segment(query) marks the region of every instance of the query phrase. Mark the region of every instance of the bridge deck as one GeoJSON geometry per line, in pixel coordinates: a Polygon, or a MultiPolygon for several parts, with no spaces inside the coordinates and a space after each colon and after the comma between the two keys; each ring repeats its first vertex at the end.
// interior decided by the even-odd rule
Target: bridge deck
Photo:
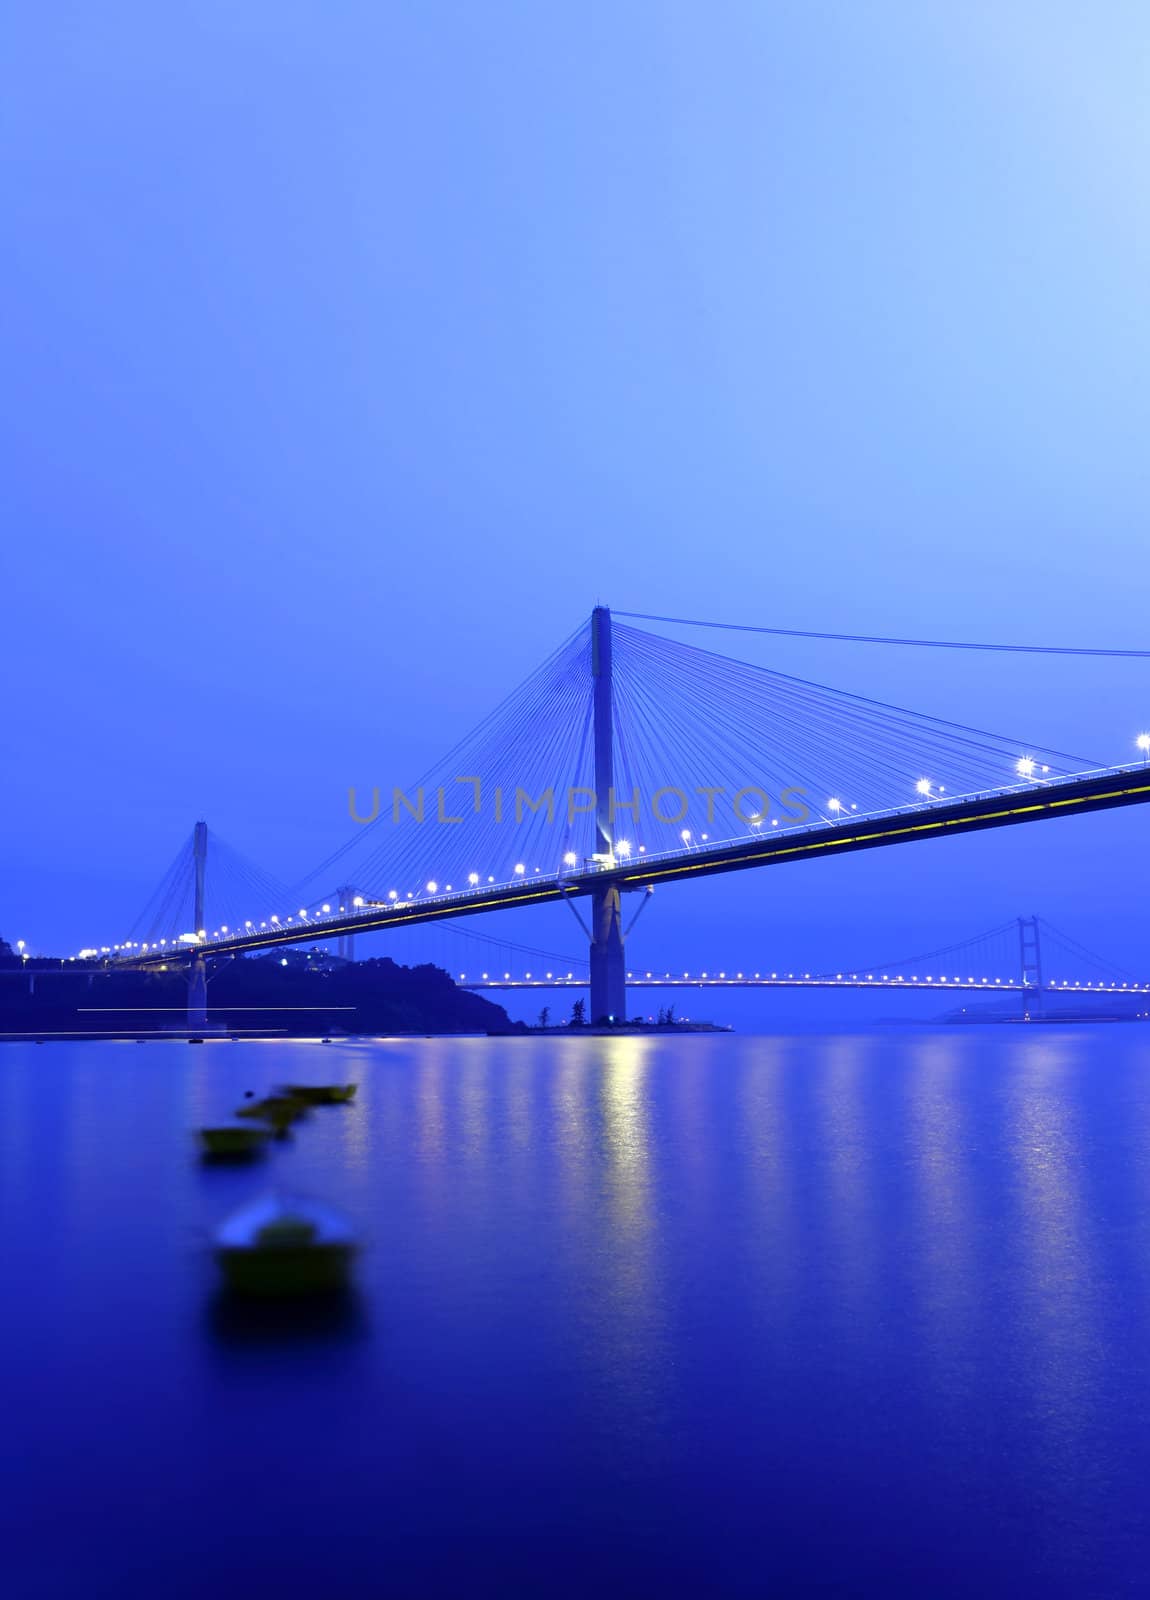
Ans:
{"type": "Polygon", "coordinates": [[[232,932],[194,946],[170,945],[118,955],[108,965],[157,966],[185,959],[195,950],[220,955],[321,940],[586,896],[607,879],[637,891],[651,885],[1075,815],[1150,802],[1150,767],[1140,764],[1032,784],[1019,783],[1000,790],[938,802],[930,801],[897,810],[781,829],[777,834],[756,833],[745,839],[643,856],[594,870],[516,879],[512,882],[382,904],[369,904],[352,914],[285,920],[273,927],[232,932]]]}

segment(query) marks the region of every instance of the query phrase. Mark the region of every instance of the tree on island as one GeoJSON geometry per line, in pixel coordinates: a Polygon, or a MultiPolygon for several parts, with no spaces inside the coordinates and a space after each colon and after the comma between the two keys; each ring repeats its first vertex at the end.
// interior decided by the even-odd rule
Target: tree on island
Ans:
{"type": "Polygon", "coordinates": [[[550,1011],[548,1006],[544,1006],[539,1013],[537,1026],[542,1029],[549,1027],[550,1011]]]}
{"type": "Polygon", "coordinates": [[[570,1022],[572,1026],[581,1026],[585,1025],[585,1012],[586,1004],[583,998],[581,997],[575,1000],[572,1007],[570,1022]]]}

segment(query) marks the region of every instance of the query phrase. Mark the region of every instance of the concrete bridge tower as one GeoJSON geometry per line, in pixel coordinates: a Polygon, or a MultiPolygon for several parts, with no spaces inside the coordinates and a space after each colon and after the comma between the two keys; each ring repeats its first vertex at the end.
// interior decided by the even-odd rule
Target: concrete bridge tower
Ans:
{"type": "MultiPolygon", "coordinates": [[[[198,934],[205,929],[205,886],[208,834],[206,821],[196,821],[193,837],[193,932],[198,934]]],[[[207,1022],[206,987],[206,970],[203,956],[198,951],[193,955],[188,974],[187,1025],[190,1031],[203,1029],[207,1022]]]]}
{"type": "MultiPolygon", "coordinates": [[[[610,610],[598,605],[591,615],[593,696],[594,778],[596,797],[596,850],[599,855],[614,859],[613,791],[614,787],[613,748],[612,638],[610,610]]],[[[594,1023],[607,1019],[622,1022],[626,1017],[626,977],[620,891],[616,882],[605,882],[592,890],[592,934],[590,948],[590,1021],[594,1023]]]]}

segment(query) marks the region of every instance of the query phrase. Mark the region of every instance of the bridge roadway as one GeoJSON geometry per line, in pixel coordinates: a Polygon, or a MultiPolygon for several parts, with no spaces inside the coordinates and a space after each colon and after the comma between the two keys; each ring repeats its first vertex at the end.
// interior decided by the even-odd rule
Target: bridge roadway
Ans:
{"type": "MultiPolygon", "coordinates": [[[[789,977],[768,976],[698,977],[627,973],[627,989],[677,989],[694,990],[714,988],[860,989],[904,992],[910,990],[938,992],[956,991],[1100,994],[1150,994],[1150,983],[1055,980],[1043,983],[1040,992],[1036,985],[1022,983],[1019,979],[941,977],[905,978],[899,975],[842,978],[829,976],[789,977]]],[[[469,990],[532,990],[587,989],[588,977],[533,978],[535,977],[467,980],[463,973],[454,978],[459,987],[469,990]]]]}
{"type": "Polygon", "coordinates": [[[1053,780],[1013,784],[1002,789],[940,801],[932,800],[892,810],[753,833],[744,839],[617,859],[614,864],[553,874],[522,877],[504,883],[386,903],[367,903],[352,913],[284,919],[273,927],[229,932],[193,945],[169,945],[116,954],[105,964],[137,968],[162,966],[195,953],[225,955],[327,939],[586,896],[606,881],[616,882],[622,890],[639,890],[658,884],[1128,806],[1150,801],[1150,767],[1141,762],[1053,780]]]}

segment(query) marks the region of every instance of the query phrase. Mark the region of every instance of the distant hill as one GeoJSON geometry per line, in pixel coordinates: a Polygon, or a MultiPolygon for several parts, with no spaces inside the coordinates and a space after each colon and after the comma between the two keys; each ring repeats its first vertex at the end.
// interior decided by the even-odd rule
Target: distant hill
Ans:
{"type": "MultiPolygon", "coordinates": [[[[232,1031],[284,1032],[291,1036],[342,1033],[459,1033],[523,1031],[500,1006],[479,995],[458,988],[447,973],[435,966],[404,967],[385,957],[350,963],[291,951],[285,956],[242,957],[219,967],[208,984],[209,1017],[232,1031]]],[[[71,1032],[145,1032],[183,1024],[187,987],[183,972],[113,972],[35,961],[23,968],[13,959],[0,982],[0,1033],[71,1032]]]]}

